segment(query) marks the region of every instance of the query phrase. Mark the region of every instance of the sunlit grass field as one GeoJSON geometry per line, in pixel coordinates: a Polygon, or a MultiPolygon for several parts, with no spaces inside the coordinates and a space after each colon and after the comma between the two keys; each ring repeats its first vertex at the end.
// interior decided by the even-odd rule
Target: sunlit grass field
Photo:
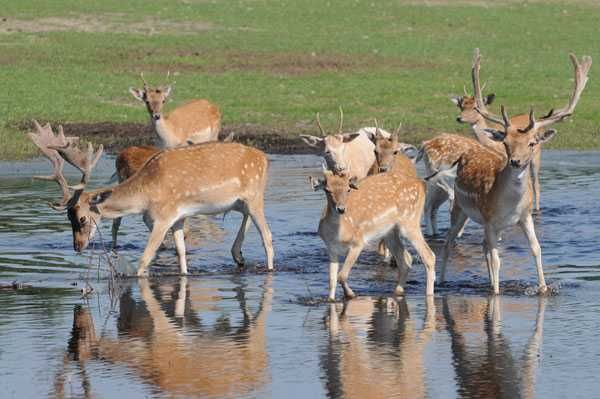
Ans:
{"type": "MultiPolygon", "coordinates": [[[[7,0],[0,11],[0,78],[4,89],[0,91],[0,158],[23,158],[36,153],[25,138],[23,124],[33,118],[58,123],[134,122],[147,123],[147,112],[127,91],[129,86],[140,85],[139,74],[142,70],[151,83],[164,83],[167,70],[175,82],[169,109],[191,98],[207,98],[221,106],[224,126],[257,126],[289,137],[315,130],[314,115],[318,110],[326,130],[335,128],[338,106],[343,106],[347,131],[366,125],[375,117],[391,129],[402,122],[402,140],[415,143],[441,132],[468,132],[468,127],[456,123],[457,110],[447,97],[462,93],[465,83],[469,87],[472,52],[475,47],[482,48],[482,79],[488,82],[486,90],[497,94],[497,104],[505,104],[510,114],[523,113],[533,104],[540,115],[566,103],[573,81],[568,52],[600,58],[598,27],[600,5],[588,0],[576,1],[405,1],[290,0],[276,1],[201,0],[71,1],[7,0]]],[[[600,66],[592,66],[589,83],[573,118],[557,126],[559,133],[548,147],[579,149],[600,149],[600,82],[600,66]]]]}

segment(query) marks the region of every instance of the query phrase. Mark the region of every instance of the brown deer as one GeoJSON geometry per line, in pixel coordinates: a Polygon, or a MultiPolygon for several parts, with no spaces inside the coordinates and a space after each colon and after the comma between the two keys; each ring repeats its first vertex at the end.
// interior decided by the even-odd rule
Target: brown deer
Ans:
{"type": "MultiPolygon", "coordinates": [[[[490,94],[486,96],[482,94],[485,87],[480,85],[479,73],[480,69],[480,53],[477,47],[474,52],[474,57],[472,69],[472,80],[474,95],[470,96],[464,87],[464,97],[451,97],[451,101],[460,109],[460,113],[457,119],[458,122],[470,125],[473,133],[476,138],[481,144],[498,153],[501,157],[506,157],[506,152],[502,143],[490,139],[486,134],[485,129],[492,128],[499,129],[501,126],[487,120],[475,109],[484,109],[493,102],[495,98],[495,94],[490,94]]],[[[532,158],[530,170],[534,202],[534,209],[536,212],[540,210],[540,187],[539,176],[541,165],[541,152],[542,146],[537,146],[532,158]]],[[[528,114],[521,114],[511,118],[511,123],[522,128],[528,125],[528,114]]]]}
{"type": "MultiPolygon", "coordinates": [[[[149,159],[155,154],[161,150],[160,148],[151,146],[131,146],[121,151],[116,158],[115,165],[116,172],[111,179],[111,182],[115,182],[122,183],[137,172],[145,163],[149,159]]],[[[112,244],[113,250],[117,245],[117,238],[119,229],[121,224],[122,218],[114,218],[112,226],[112,244]]],[[[224,142],[232,142],[235,134],[231,133],[221,141],[224,142]]],[[[187,238],[189,231],[189,227],[186,219],[184,222],[184,234],[187,238]]],[[[144,220],[150,229],[147,218],[144,220]]]]}
{"type": "Polygon", "coordinates": [[[172,89],[171,85],[154,87],[150,87],[141,73],[143,85],[142,89],[130,87],[129,92],[137,99],[145,104],[150,116],[151,122],[159,139],[159,147],[168,148],[217,140],[220,129],[221,114],[217,106],[204,99],[193,100],[177,108],[166,115],[162,113],[163,107],[169,96],[172,89]]]}
{"type": "Polygon", "coordinates": [[[502,143],[506,150],[507,158],[499,157],[496,152],[482,146],[461,155],[457,165],[457,177],[455,183],[455,197],[450,227],[443,250],[440,278],[440,282],[444,283],[446,266],[450,250],[458,232],[468,217],[484,227],[485,235],[483,246],[492,290],[494,294],[499,294],[499,279],[500,259],[498,247],[498,238],[502,231],[516,224],[520,226],[527,238],[536,263],[539,290],[542,294],[547,289],[544,277],[540,245],[536,236],[531,212],[532,204],[532,194],[529,168],[537,147],[548,141],[555,135],[556,131],[547,127],[572,115],[588,80],[588,74],[592,61],[590,57],[583,57],[581,64],[574,55],[570,54],[575,73],[575,84],[568,103],[565,108],[550,111],[546,116],[538,120],[531,109],[527,126],[522,128],[512,123],[504,107],[501,107],[502,117],[490,113],[485,107],[476,109],[487,119],[502,126],[504,130],[486,129],[486,133],[491,139],[502,143]]]}
{"type": "Polygon", "coordinates": [[[264,191],[266,186],[268,162],[265,154],[258,150],[240,144],[215,142],[161,151],[149,159],[138,172],[117,186],[84,192],[92,170],[102,152],[102,147],[95,154],[90,143],[87,153],[77,148],[77,139],[65,137],[61,127],[56,137],[49,126],[43,128],[36,123],[39,133],[29,133],[30,138],[52,162],[54,174],[43,179],[56,181],[62,189],[63,199],[57,204],[52,204],[54,209],[66,210],[73,230],[74,249],[78,252],[83,251],[93,237],[102,217],[117,218],[132,214],[144,214],[152,227],[147,245],[139,263],[137,274],[141,276],[147,274],[147,269],[168,230],[172,228],[179,260],[181,274],[187,274],[187,268],[183,227],[183,219],[194,214],[217,214],[233,210],[243,214],[243,220],[231,251],[235,262],[240,265],[244,264],[241,248],[250,217],[260,233],[267,258],[267,266],[270,271],[273,267],[272,236],[264,216],[264,191]],[[65,160],[83,172],[83,177],[72,193],[61,173],[65,160]]]}
{"type": "Polygon", "coordinates": [[[330,261],[329,272],[329,300],[334,302],[337,283],[341,282],[345,298],[351,299],[355,296],[347,281],[351,269],[365,245],[369,242],[383,238],[395,259],[398,266],[398,283],[395,290],[395,295],[403,295],[407,275],[412,261],[410,255],[402,243],[402,238],[406,239],[416,250],[425,266],[427,278],[426,291],[427,295],[433,295],[433,286],[435,278],[435,256],[425,241],[420,228],[420,224],[425,198],[425,184],[422,180],[393,172],[381,173],[363,179],[359,190],[358,179],[344,173],[337,175],[328,170],[324,170],[324,180],[310,178],[312,189],[325,191],[327,202],[319,224],[318,233],[327,246],[330,261]],[[338,273],[339,257],[346,255],[342,270],[338,273]]]}

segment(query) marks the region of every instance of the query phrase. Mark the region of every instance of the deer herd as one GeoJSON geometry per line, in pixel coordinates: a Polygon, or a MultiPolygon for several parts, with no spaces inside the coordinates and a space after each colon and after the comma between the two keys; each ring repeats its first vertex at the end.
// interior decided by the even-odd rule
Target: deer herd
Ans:
{"type": "MultiPolygon", "coordinates": [[[[540,246],[536,235],[532,213],[540,210],[540,185],[541,147],[557,133],[549,127],[572,115],[586,84],[592,61],[587,55],[580,60],[569,54],[574,70],[574,86],[566,107],[550,110],[544,117],[536,118],[533,107],[528,113],[511,117],[503,104],[499,116],[488,110],[496,95],[484,95],[480,80],[480,53],[476,48],[471,71],[473,94],[450,98],[460,111],[457,122],[471,125],[474,138],[445,133],[423,142],[419,148],[398,141],[398,131],[390,134],[377,126],[363,128],[353,133],[343,133],[343,113],[341,109],[338,132],[328,135],[321,125],[318,112],[316,119],[320,136],[300,136],[308,145],[317,149],[324,159],[322,178],[310,178],[311,189],[325,191],[326,201],[317,232],[325,244],[329,259],[329,299],[335,301],[338,282],[347,300],[356,296],[348,283],[349,274],[363,249],[370,243],[379,243],[379,254],[393,258],[397,266],[397,282],[394,295],[404,295],[406,279],[413,260],[405,244],[412,246],[426,270],[426,295],[434,294],[436,257],[424,237],[421,227],[422,220],[429,235],[438,235],[437,212],[443,202],[450,201],[450,226],[438,261],[440,268],[438,283],[444,283],[451,251],[469,219],[483,227],[483,251],[492,293],[499,294],[499,272],[501,264],[498,243],[504,230],[517,224],[523,230],[536,264],[539,293],[546,291],[540,246]],[[418,177],[415,163],[424,163],[425,179],[418,177]],[[339,260],[343,257],[343,265],[339,271],[339,260]]],[[[141,214],[150,232],[147,244],[138,264],[137,275],[144,276],[167,232],[172,230],[181,274],[188,274],[185,243],[186,218],[196,214],[217,214],[235,211],[242,213],[242,222],[230,251],[237,266],[245,265],[241,249],[250,221],[257,227],[264,247],[267,269],[272,271],[274,254],[271,233],[265,217],[264,203],[269,161],[264,153],[254,148],[233,142],[231,137],[218,142],[221,120],[219,108],[205,99],[193,100],[165,115],[162,109],[172,90],[171,85],[151,87],[141,74],[143,89],[130,88],[129,92],[146,106],[157,138],[157,147],[139,146],[126,148],[116,158],[116,185],[86,191],[94,167],[103,153],[103,146],[82,148],[78,137],[66,137],[61,126],[54,132],[49,124],[43,126],[34,120],[35,131],[28,136],[52,164],[53,174],[35,178],[55,181],[61,189],[63,199],[49,205],[56,210],[66,212],[72,228],[74,251],[82,252],[92,239],[102,218],[113,219],[112,242],[114,248],[122,216],[141,214]],[[65,161],[81,172],[82,176],[78,184],[70,186],[62,173],[65,161]]]]}

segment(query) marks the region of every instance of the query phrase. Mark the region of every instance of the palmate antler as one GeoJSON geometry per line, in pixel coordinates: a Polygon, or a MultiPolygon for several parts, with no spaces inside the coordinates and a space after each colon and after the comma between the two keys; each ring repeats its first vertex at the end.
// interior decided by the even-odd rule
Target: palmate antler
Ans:
{"type": "MultiPolygon", "coordinates": [[[[533,108],[530,109],[529,116],[529,123],[527,127],[522,129],[518,129],[519,132],[524,133],[531,131],[533,129],[542,129],[555,123],[559,122],[573,114],[575,108],[586,85],[588,78],[588,74],[592,64],[592,59],[588,56],[583,56],[581,64],[572,52],[569,56],[573,65],[575,77],[574,86],[568,103],[564,108],[557,110],[552,109],[548,114],[539,120],[536,120],[533,108]]],[[[479,77],[480,63],[480,54],[477,47],[475,50],[472,72],[472,77],[476,103],[476,109],[483,117],[492,122],[497,123],[507,128],[510,126],[510,120],[503,106],[502,107],[502,118],[489,112],[484,102],[481,90],[479,77]]]]}
{"type": "Polygon", "coordinates": [[[34,176],[35,179],[51,181],[55,181],[61,189],[63,196],[59,202],[49,204],[54,210],[62,210],[66,209],[71,198],[80,195],[89,180],[92,170],[98,161],[103,151],[103,145],[99,146],[98,150],[94,153],[93,147],[90,142],[86,153],[78,149],[79,137],[65,137],[63,128],[59,125],[58,134],[55,135],[49,123],[42,127],[35,119],[33,122],[38,133],[31,132],[27,134],[32,141],[51,162],[53,170],[53,175],[47,176],[34,176]],[[83,175],[80,183],[73,187],[69,186],[66,179],[63,174],[64,164],[65,160],[82,172],[83,175]],[[71,189],[75,190],[73,193],[71,189]]]}

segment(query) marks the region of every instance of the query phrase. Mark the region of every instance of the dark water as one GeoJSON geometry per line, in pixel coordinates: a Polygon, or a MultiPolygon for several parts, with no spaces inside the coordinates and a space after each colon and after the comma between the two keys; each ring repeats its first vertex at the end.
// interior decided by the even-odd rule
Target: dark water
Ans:
{"type": "MultiPolygon", "coordinates": [[[[599,296],[600,260],[600,211],[596,205],[600,195],[600,154],[592,153],[546,152],[544,160],[542,210],[536,225],[543,251],[546,276],[556,295],[541,298],[527,294],[535,283],[535,269],[520,231],[506,232],[502,241],[501,297],[489,297],[480,244],[481,228],[470,223],[449,264],[448,285],[426,300],[422,265],[414,264],[406,299],[391,298],[396,272],[380,262],[372,249],[363,253],[349,280],[359,298],[346,304],[325,304],[327,261],[322,242],[315,233],[324,198],[308,189],[307,175],[318,173],[319,159],[309,156],[273,157],[266,212],[274,237],[276,273],[264,274],[264,255],[257,233],[251,228],[243,249],[250,266],[236,273],[229,252],[240,219],[239,215],[195,218],[189,243],[189,266],[194,275],[186,278],[164,276],[178,270],[171,242],[158,256],[152,271],[164,277],[122,280],[111,289],[105,276],[107,267],[99,237],[94,248],[81,257],[73,254],[70,229],[63,214],[57,214],[45,205],[58,194],[52,183],[32,182],[29,175],[47,172],[45,161],[16,164],[0,163],[0,284],[24,283],[25,289],[0,289],[0,397],[9,397],[370,397],[443,398],[596,397],[600,391],[599,296]],[[88,284],[95,290],[84,299],[79,291],[88,284]]],[[[123,219],[118,265],[136,264],[148,235],[139,216],[123,219]]],[[[96,186],[112,174],[112,161],[105,161],[96,173],[96,186]]],[[[106,246],[110,241],[110,221],[104,221],[101,232],[106,246]]],[[[442,240],[430,240],[436,251],[442,240]]],[[[441,223],[445,227],[448,219],[443,211],[441,223]]]]}

